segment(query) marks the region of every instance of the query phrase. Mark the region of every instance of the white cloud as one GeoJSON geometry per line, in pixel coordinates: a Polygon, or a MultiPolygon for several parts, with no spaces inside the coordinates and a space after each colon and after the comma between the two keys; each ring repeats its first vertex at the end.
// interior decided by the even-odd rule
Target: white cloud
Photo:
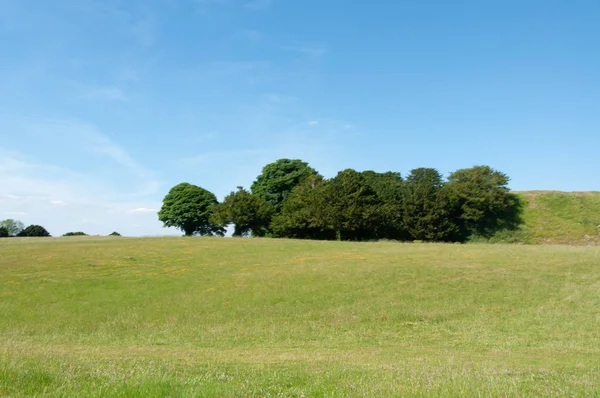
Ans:
{"type": "Polygon", "coordinates": [[[319,121],[315,120],[314,120],[312,121],[311,121],[308,123],[310,127],[311,126],[315,126],[319,124],[319,121]]]}
{"type": "MultiPolygon", "coordinates": [[[[131,194],[140,195],[147,195],[155,193],[161,184],[154,176],[152,172],[135,160],[126,149],[115,142],[107,135],[103,133],[94,125],[77,121],[65,120],[45,120],[40,122],[24,124],[23,129],[26,133],[45,138],[50,137],[54,138],[58,137],[63,141],[74,147],[74,150],[80,152],[85,151],[106,157],[124,167],[123,172],[135,178],[135,182],[131,186],[138,189],[131,194]]],[[[71,180],[76,177],[82,180],[90,180],[86,176],[64,169],[59,172],[67,172],[71,174],[71,180]]],[[[18,167],[28,167],[28,162],[21,162],[18,167]]],[[[44,165],[44,167],[57,168],[53,165],[44,165]]],[[[2,162],[0,162],[0,170],[2,170],[2,162]]],[[[13,163],[20,161],[13,159],[13,163]]]]}
{"type": "MultiPolygon", "coordinates": [[[[154,235],[177,234],[175,230],[163,228],[156,215],[151,213],[159,199],[153,196],[159,184],[152,172],[135,160],[127,151],[91,125],[73,122],[43,121],[45,122],[24,124],[19,131],[30,139],[41,141],[48,137],[66,143],[74,153],[90,153],[104,158],[103,167],[120,167],[118,184],[113,175],[90,174],[83,168],[75,171],[66,166],[45,162],[12,150],[0,148],[0,209],[8,214],[12,214],[26,224],[41,224],[56,236],[71,231],[83,231],[89,234],[105,235],[115,230],[124,235],[154,235]],[[133,229],[126,216],[131,209],[135,209],[136,219],[141,228],[133,229]]],[[[61,159],[55,156],[56,162],[61,159]]]]}
{"type": "Polygon", "coordinates": [[[129,214],[140,214],[153,213],[157,213],[158,211],[158,209],[152,208],[146,208],[143,207],[134,209],[128,211],[129,214]]]}
{"type": "Polygon", "coordinates": [[[23,199],[26,198],[21,196],[8,194],[2,193],[4,194],[0,194],[0,198],[3,198],[17,200],[23,199]]]}

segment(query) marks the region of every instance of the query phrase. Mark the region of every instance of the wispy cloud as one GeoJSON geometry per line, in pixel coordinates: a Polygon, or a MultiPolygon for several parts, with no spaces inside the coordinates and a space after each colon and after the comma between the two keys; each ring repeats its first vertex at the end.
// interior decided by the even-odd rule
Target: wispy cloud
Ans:
{"type": "Polygon", "coordinates": [[[321,46],[296,46],[286,45],[281,47],[282,50],[300,53],[309,56],[317,57],[327,55],[328,51],[325,47],[321,46]]]}
{"type": "Polygon", "coordinates": [[[105,87],[103,88],[97,88],[91,89],[86,93],[84,95],[85,98],[92,99],[106,100],[123,101],[127,101],[128,99],[121,89],[113,87],[105,87]]]}
{"type": "Polygon", "coordinates": [[[9,216],[23,216],[28,214],[26,212],[12,211],[8,211],[3,213],[9,216]]]}
{"type": "Polygon", "coordinates": [[[149,47],[153,45],[155,41],[156,37],[156,24],[154,18],[149,16],[146,16],[142,18],[131,22],[129,28],[131,32],[141,45],[145,47],[149,47]]]}
{"type": "Polygon", "coordinates": [[[253,0],[245,4],[245,7],[250,9],[259,10],[267,8],[273,4],[274,0],[253,0]]]}
{"type": "Polygon", "coordinates": [[[311,121],[309,121],[308,124],[310,126],[315,126],[319,124],[319,121],[315,120],[311,121]]]}
{"type": "MultiPolygon", "coordinates": [[[[123,234],[139,235],[139,230],[133,231],[129,223],[124,222],[123,215],[136,214],[136,222],[142,226],[145,233],[157,235],[176,232],[162,229],[155,214],[150,211],[159,205],[159,198],[154,196],[159,185],[152,172],[135,160],[127,150],[99,131],[95,126],[79,122],[43,120],[39,122],[24,121],[18,131],[28,137],[31,142],[43,142],[47,139],[60,140],[71,148],[74,154],[86,154],[92,165],[96,154],[103,168],[115,170],[107,175],[95,173],[94,168],[71,169],[66,165],[45,162],[37,158],[15,151],[0,148],[0,207],[4,212],[11,213],[25,223],[44,225],[54,235],[76,230],[83,230],[89,233],[107,234],[115,230],[123,234]]],[[[53,161],[60,162],[60,156],[53,156],[53,161]]]]}
{"type": "Polygon", "coordinates": [[[149,8],[136,6],[134,2],[125,2],[118,6],[113,2],[97,0],[79,0],[68,3],[70,8],[89,15],[103,18],[116,24],[116,27],[127,32],[128,39],[133,39],[140,45],[144,47],[153,46],[157,33],[156,25],[154,15],[148,13],[149,8]]]}
{"type": "Polygon", "coordinates": [[[241,34],[244,38],[253,43],[257,43],[265,38],[265,35],[261,32],[257,30],[251,29],[246,29],[242,31],[241,30],[241,34]]]}
{"type": "Polygon", "coordinates": [[[215,7],[223,6],[231,4],[229,0],[193,0],[196,6],[196,11],[201,14],[204,14],[211,10],[214,6],[215,7]]]}
{"type": "Polygon", "coordinates": [[[154,213],[154,214],[158,212],[158,209],[152,208],[147,208],[141,207],[143,208],[138,208],[126,211],[130,214],[141,214],[154,213]]]}

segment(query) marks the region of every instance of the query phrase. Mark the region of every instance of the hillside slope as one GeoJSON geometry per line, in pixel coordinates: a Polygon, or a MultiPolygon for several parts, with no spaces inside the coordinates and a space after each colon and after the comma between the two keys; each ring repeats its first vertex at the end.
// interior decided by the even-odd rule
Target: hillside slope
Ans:
{"type": "Polygon", "coordinates": [[[530,192],[516,192],[523,200],[523,242],[537,244],[543,243],[554,244],[591,245],[600,245],[600,192],[580,192],[528,191],[530,192]]]}

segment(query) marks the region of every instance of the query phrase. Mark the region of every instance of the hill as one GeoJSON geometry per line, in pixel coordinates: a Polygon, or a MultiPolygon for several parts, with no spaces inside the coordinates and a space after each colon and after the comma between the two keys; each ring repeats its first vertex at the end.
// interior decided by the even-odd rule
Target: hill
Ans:
{"type": "Polygon", "coordinates": [[[77,239],[0,239],[0,396],[261,396],[595,396],[600,394],[600,355],[598,247],[376,243],[200,238],[113,239],[92,237],[77,239]]]}
{"type": "Polygon", "coordinates": [[[600,192],[575,192],[571,193],[551,191],[531,191],[517,193],[523,200],[523,216],[524,224],[522,233],[518,234],[518,239],[525,243],[542,244],[598,245],[600,244],[600,192]]]}

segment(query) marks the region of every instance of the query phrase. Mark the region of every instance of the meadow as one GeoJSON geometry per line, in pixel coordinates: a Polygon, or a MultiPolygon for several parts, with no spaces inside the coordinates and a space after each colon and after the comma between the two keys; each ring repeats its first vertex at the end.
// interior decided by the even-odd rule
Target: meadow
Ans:
{"type": "Polygon", "coordinates": [[[600,245],[600,192],[570,192],[538,191],[530,191],[518,193],[524,205],[522,231],[516,234],[516,238],[524,243],[544,244],[595,245],[600,245]]]}
{"type": "Polygon", "coordinates": [[[253,239],[188,238],[16,238],[0,240],[0,396],[305,396],[599,396],[600,390],[600,247],[540,246],[467,244],[358,243],[253,239]]]}

